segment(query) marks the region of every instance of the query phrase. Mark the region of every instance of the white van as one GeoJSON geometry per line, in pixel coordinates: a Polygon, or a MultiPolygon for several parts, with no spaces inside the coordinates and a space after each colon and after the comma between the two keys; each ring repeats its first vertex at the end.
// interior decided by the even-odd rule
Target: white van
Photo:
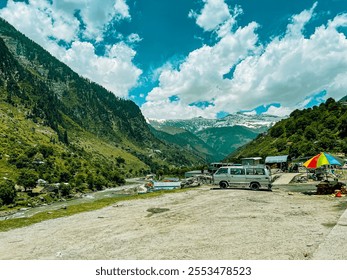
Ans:
{"type": "Polygon", "coordinates": [[[250,187],[253,190],[257,190],[261,188],[266,188],[271,190],[272,186],[271,181],[271,174],[269,169],[265,166],[238,166],[229,166],[221,167],[215,172],[213,176],[213,180],[214,184],[218,185],[222,188],[226,188],[230,186],[250,187]]]}

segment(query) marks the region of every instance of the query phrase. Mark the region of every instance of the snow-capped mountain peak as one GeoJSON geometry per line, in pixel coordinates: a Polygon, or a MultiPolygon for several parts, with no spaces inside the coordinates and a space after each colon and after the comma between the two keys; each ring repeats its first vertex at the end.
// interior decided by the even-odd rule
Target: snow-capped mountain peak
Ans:
{"type": "Polygon", "coordinates": [[[148,123],[154,127],[159,129],[164,126],[168,126],[179,127],[194,133],[210,128],[226,127],[239,126],[243,126],[249,128],[253,130],[266,130],[273,126],[277,122],[284,118],[276,116],[263,114],[259,115],[252,115],[239,112],[239,113],[230,114],[223,118],[219,119],[206,119],[202,117],[198,117],[190,119],[166,120],[162,120],[146,119],[148,123]]]}

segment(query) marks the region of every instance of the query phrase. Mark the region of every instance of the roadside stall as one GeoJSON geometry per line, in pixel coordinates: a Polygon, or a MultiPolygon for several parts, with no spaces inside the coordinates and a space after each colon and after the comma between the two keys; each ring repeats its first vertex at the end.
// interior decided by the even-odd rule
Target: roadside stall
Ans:
{"type": "Polygon", "coordinates": [[[327,153],[321,152],[321,153],[313,157],[306,161],[303,165],[308,169],[313,169],[317,170],[321,169],[323,172],[323,176],[322,180],[317,186],[317,194],[332,194],[336,190],[340,190],[345,184],[341,182],[338,182],[338,178],[334,177],[332,181],[328,179],[329,175],[334,173],[329,173],[329,167],[336,166],[342,166],[343,162],[339,159],[327,153]]]}
{"type": "Polygon", "coordinates": [[[277,171],[281,171],[285,172],[288,171],[288,164],[289,156],[287,155],[283,155],[279,156],[270,156],[266,157],[265,162],[265,164],[276,168],[279,170],[277,171]]]}

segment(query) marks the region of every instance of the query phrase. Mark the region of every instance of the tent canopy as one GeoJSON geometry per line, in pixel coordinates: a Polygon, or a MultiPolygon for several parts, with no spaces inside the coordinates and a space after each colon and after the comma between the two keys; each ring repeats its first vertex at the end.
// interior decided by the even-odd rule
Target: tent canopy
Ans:
{"type": "Polygon", "coordinates": [[[265,164],[270,163],[284,163],[288,161],[288,155],[284,155],[282,156],[270,156],[266,157],[265,162],[265,164]]]}

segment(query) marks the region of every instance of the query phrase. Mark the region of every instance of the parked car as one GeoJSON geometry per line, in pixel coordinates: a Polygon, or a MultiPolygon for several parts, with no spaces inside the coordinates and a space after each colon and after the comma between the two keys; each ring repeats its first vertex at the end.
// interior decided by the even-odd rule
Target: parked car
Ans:
{"type": "Polygon", "coordinates": [[[213,176],[213,180],[214,184],[218,185],[222,188],[227,188],[231,186],[249,187],[253,190],[258,190],[261,188],[266,188],[271,190],[272,186],[271,181],[271,172],[266,166],[262,165],[263,166],[257,165],[259,166],[229,166],[221,167],[215,172],[213,176]]]}

